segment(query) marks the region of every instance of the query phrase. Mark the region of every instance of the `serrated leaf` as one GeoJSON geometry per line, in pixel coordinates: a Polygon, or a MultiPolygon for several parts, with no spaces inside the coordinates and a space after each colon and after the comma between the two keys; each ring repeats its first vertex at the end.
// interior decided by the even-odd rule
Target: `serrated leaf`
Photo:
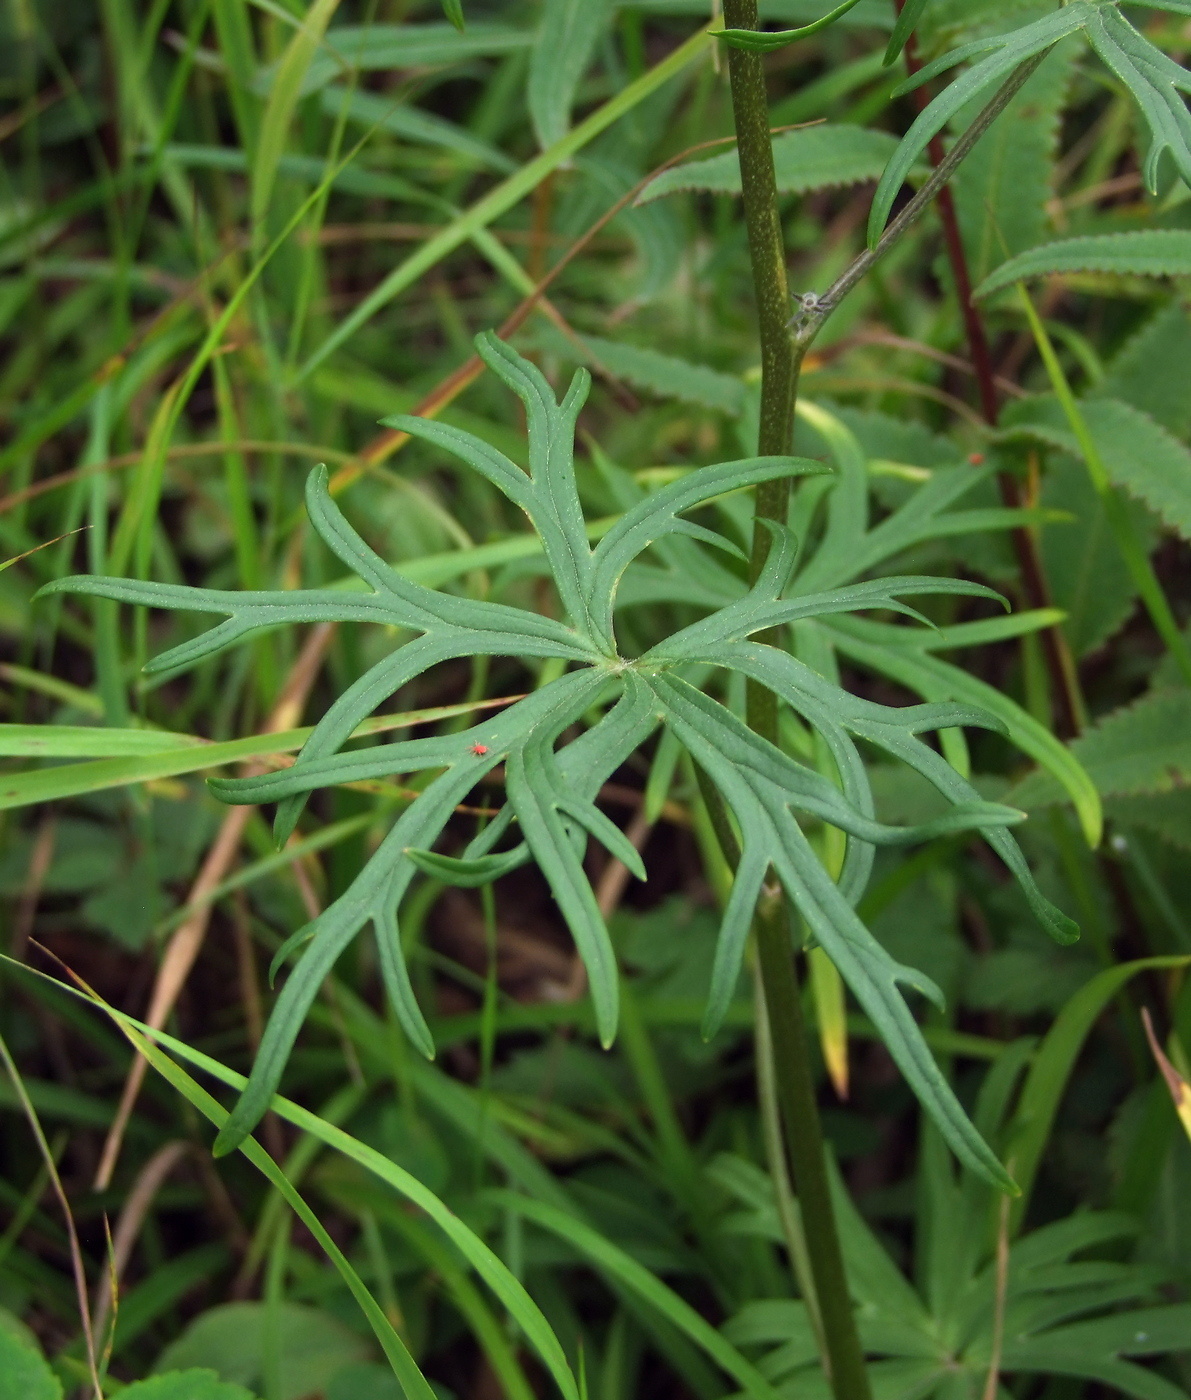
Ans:
{"type": "MultiPolygon", "coordinates": [[[[1079,761],[1103,796],[1135,796],[1170,792],[1191,785],[1191,691],[1180,689],[1153,693],[1106,716],[1070,744],[1072,755],[1079,761]]],[[[1048,774],[1035,773],[1012,790],[1013,801],[1032,809],[1060,801],[1063,796],[1048,774]]]]}
{"type": "Polygon", "coordinates": [[[1191,116],[1179,92],[1191,92],[1191,75],[1148,41],[1107,0],[1071,0],[1065,6],[1024,27],[964,45],[920,69],[900,91],[906,91],[969,58],[980,59],[934,99],[913,124],[883,176],[874,199],[868,230],[870,248],[876,246],[900,187],[928,143],[965,104],[1068,35],[1082,30],[1095,52],[1126,86],[1151,130],[1151,145],[1143,167],[1149,191],[1157,193],[1161,157],[1168,151],[1181,175],[1191,184],[1191,116]]]}
{"type": "MultiPolygon", "coordinates": [[[[1070,512],[1071,521],[1048,528],[1041,534],[1041,553],[1054,602],[1065,614],[1060,623],[1075,656],[1081,658],[1105,644],[1130,619],[1137,601],[1137,587],[1118,546],[1101,502],[1082,463],[1061,455],[1047,464],[1041,495],[1045,504],[1070,512]]],[[[1130,501],[1127,508],[1135,533],[1148,553],[1158,536],[1152,515],[1138,502],[1130,501]]]]}
{"type": "Polygon", "coordinates": [[[1135,827],[1154,833],[1164,841],[1184,851],[1191,852],[1191,788],[1179,787],[1169,792],[1130,797],[1110,798],[1105,805],[1109,817],[1120,826],[1135,827]]]}
{"type": "Polygon", "coordinates": [[[1055,165],[1064,109],[1080,45],[1068,39],[1050,53],[956,172],[952,186],[972,282],[977,282],[1006,259],[1044,241],[1052,231],[1048,205],[1054,194],[1055,165]]]}
{"type": "Polygon", "coordinates": [[[542,16],[534,43],[527,88],[529,110],[539,144],[543,150],[564,137],[570,126],[570,114],[576,90],[585,73],[597,45],[611,21],[613,12],[609,0],[544,0],[542,16]]]}
{"type": "MultiPolygon", "coordinates": [[[[882,131],[842,124],[825,124],[777,134],[772,143],[777,186],[780,193],[805,193],[813,190],[855,184],[878,179],[896,147],[896,139],[882,131]]],[[[693,191],[740,195],[741,189],[740,160],[733,149],[719,155],[685,163],[666,171],[645,187],[637,202],[641,204],[678,192],[693,191]]]]}
{"type": "Polygon", "coordinates": [[[1147,229],[1100,235],[1089,235],[1059,240],[1036,247],[1009,259],[982,281],[975,291],[976,296],[985,297],[1018,281],[1040,276],[1093,272],[1123,276],[1172,277],[1191,275],[1191,231],[1176,229],[1147,229]]]}
{"type": "MultiPolygon", "coordinates": [[[[736,417],[743,413],[746,395],[745,385],[740,378],[657,350],[593,336],[581,336],[580,343],[590,355],[589,364],[598,365],[637,388],[662,398],[672,399],[705,407],[736,417]]],[[[550,347],[573,359],[575,354],[574,343],[560,335],[550,337],[550,347]]]]}
{"type": "MultiPolygon", "coordinates": [[[[1149,507],[1166,525],[1186,539],[1191,539],[1191,451],[1142,411],[1110,398],[1090,398],[1080,401],[1080,409],[1112,482],[1149,507]]],[[[1024,435],[1031,435],[1074,456],[1083,456],[1059,400],[1049,395],[1023,400],[1008,407],[1003,417],[1003,426],[1024,435]]]]}
{"type": "Polygon", "coordinates": [[[1089,397],[1117,398],[1148,414],[1169,432],[1184,440],[1191,432],[1191,396],[1185,390],[1191,379],[1191,316],[1179,300],[1174,300],[1159,310],[1128,340],[1111,361],[1105,378],[1089,392],[1089,397]]]}

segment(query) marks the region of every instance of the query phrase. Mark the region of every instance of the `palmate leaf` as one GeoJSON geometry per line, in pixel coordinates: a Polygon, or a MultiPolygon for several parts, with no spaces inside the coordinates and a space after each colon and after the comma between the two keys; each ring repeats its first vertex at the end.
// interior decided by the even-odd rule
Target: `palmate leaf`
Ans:
{"type": "Polygon", "coordinates": [[[1141,35],[1113,5],[1099,4],[1086,27],[1087,39],[1106,66],[1125,84],[1139,106],[1151,131],[1151,144],[1142,169],[1149,192],[1157,194],[1162,154],[1168,151],[1182,179],[1191,186],[1191,117],[1181,93],[1191,93],[1191,75],[1141,35]]]}
{"type": "Polygon", "coordinates": [[[321,468],[308,479],[307,506],[314,529],[363,586],[289,592],[221,593],[92,576],[59,581],[53,589],[225,616],[226,621],[150,663],[160,673],[189,667],[249,635],[287,622],[364,621],[414,633],[343,692],[311,732],[292,767],[260,776],[213,781],[215,795],[230,802],[276,803],[279,840],[292,832],[308,793],[326,785],[425,774],[420,790],[345,892],[282,946],[273,969],[297,955],[273,1008],[248,1085],[216,1142],[221,1153],[233,1149],[256,1124],[277,1087],[298,1031],[324,978],[357,932],[371,926],[387,994],[408,1037],[429,1057],[435,1048],[408,976],[399,930],[400,903],[419,873],[466,885],[483,884],[531,860],[541,869],[587,969],[600,1040],[610,1044],[618,1018],[618,971],[613,948],[582,861],[591,836],[641,879],[647,874],[635,849],[596,804],[602,786],[662,723],[669,743],[685,746],[718,786],[740,825],[743,853],[721,932],[704,1028],[714,1031],[735,988],[756,900],[771,869],[884,1037],[916,1093],[962,1160],[999,1186],[1009,1180],[960,1107],[929,1051],[900,989],[906,985],[937,998],[931,979],[891,959],[853,912],[869,879],[874,848],[981,830],[1002,854],[1053,933],[1069,932],[1035,889],[1008,827],[1023,819],[1017,810],[983,801],[918,734],[1000,722],[971,705],[946,703],[891,709],[852,696],[792,656],[751,639],[757,632],[875,609],[926,622],[905,599],[934,592],[996,599],[990,590],[966,581],[912,577],[850,582],[872,560],[940,530],[939,515],[971,485],[970,473],[924,489],[920,503],[866,534],[866,464],[843,427],[830,440],[839,466],[820,553],[803,572],[796,597],[786,596],[799,554],[791,532],[777,527],[762,575],[747,593],[730,569],[707,559],[702,546],[728,543],[684,515],[725,495],[777,477],[830,473],[823,464],[802,458],[756,458],[693,470],[650,495],[607,461],[600,467],[624,511],[592,549],[575,482],[572,436],[590,377],[580,369],[560,403],[538,370],[493,336],[480,336],[478,352],[526,406],[529,473],[489,445],[446,425],[414,417],[386,420],[471,465],[525,512],[541,544],[564,618],[433,591],[397,573],[367,546],[329,497],[321,468]],[[442,661],[479,654],[564,661],[564,674],[462,733],[343,749],[362,721],[397,689],[442,661]],[[838,782],[763,741],[704,689],[718,670],[732,670],[768,685],[822,736],[838,782]],[[899,829],[878,822],[858,739],[878,745],[923,772],[953,803],[942,818],[899,829]],[[643,573],[688,604],[705,596],[710,613],[635,659],[619,654],[614,625],[617,604],[639,599],[640,589],[621,585],[643,573]],[[452,814],[475,786],[502,769],[507,799],[494,819],[458,854],[435,849],[452,814]],[[828,875],[799,824],[800,817],[832,825],[848,835],[839,881],[828,875]]]}
{"type": "MultiPolygon", "coordinates": [[[[979,60],[939,94],[915,120],[881,178],[871,210],[868,231],[870,248],[877,244],[899,190],[931,140],[970,101],[1010,76],[1020,65],[1042,53],[1067,36],[1082,31],[1094,51],[1130,92],[1149,128],[1152,142],[1143,166],[1146,183],[1152,194],[1157,192],[1163,152],[1168,152],[1182,178],[1191,185],[1191,117],[1181,93],[1191,93],[1191,75],[1140,34],[1118,10],[1117,0],[1072,0],[1061,8],[1021,28],[968,43],[924,66],[898,90],[905,92],[970,58],[979,60]]],[[[1166,8],[1175,8],[1175,0],[1168,0],[1166,8]]]]}

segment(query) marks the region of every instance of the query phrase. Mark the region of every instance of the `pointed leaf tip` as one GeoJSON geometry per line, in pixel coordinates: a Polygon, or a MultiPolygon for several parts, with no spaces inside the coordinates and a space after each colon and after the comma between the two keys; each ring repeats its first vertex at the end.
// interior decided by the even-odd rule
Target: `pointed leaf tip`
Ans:
{"type": "Polygon", "coordinates": [[[233,1126],[233,1118],[230,1117],[217,1134],[211,1149],[213,1158],[219,1158],[229,1155],[238,1149],[246,1137],[248,1133],[233,1126]]]}

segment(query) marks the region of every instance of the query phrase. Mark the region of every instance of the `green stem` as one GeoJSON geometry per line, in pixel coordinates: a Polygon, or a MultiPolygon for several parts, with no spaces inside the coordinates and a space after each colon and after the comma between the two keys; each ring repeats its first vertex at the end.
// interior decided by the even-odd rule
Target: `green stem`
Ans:
{"type": "Polygon", "coordinates": [[[1046,330],[1023,284],[1018,284],[1020,299],[1053,389],[1061,405],[1084,459],[1090,478],[1122,556],[1156,629],[1185,679],[1191,684],[1191,654],[1142,543],[1133,527],[1124,503],[1115,487],[1046,330]]]}
{"type": "MultiPolygon", "coordinates": [[[[820,1123],[794,959],[788,906],[780,898],[763,902],[755,923],[760,978],[769,1022],[769,1059],[785,1132],[786,1146],[802,1211],[806,1243],[822,1327],[824,1362],[837,1400],[868,1400],[870,1389],[850,1297],[828,1181],[820,1123]]],[[[777,456],[791,451],[798,376],[805,349],[793,341],[788,328],[789,300],[784,244],[773,160],[763,62],[759,54],[732,47],[728,64],[742,181],[743,203],[758,308],[762,379],[758,452],[777,456]]],[[[787,521],[791,484],[788,478],[758,487],[750,577],[756,579],[771,545],[764,520],[787,521]]],[[[777,697],[751,682],[748,691],[748,720],[756,732],[775,743],[778,738],[777,697]]],[[[737,29],[758,28],[757,0],[724,0],[725,26],[737,29]]],[[[759,640],[781,642],[765,635],[759,640]]]]}
{"type": "Polygon", "coordinates": [[[799,986],[793,958],[790,908],[785,899],[779,897],[759,911],[754,925],[760,974],[769,1024],[773,1072],[781,1108],[787,1150],[799,1204],[818,1308],[827,1369],[836,1400],[869,1400],[871,1391],[851,1300],[826,1167],[826,1159],[799,986]]]}
{"type": "Polygon", "coordinates": [[[793,1270],[820,1352],[825,1354],[826,1348],[817,1294],[799,1202],[793,1191],[783,1142],[782,1123],[774,1072],[774,1056],[768,1016],[759,967],[754,966],[754,975],[758,1094],[766,1158],[774,1191],[777,1213],[793,1270]]]}

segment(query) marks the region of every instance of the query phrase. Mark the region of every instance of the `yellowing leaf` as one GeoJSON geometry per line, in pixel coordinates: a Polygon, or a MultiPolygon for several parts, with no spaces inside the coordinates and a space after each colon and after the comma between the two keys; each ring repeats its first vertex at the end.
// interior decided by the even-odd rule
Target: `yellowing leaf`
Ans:
{"type": "Polygon", "coordinates": [[[1186,1134],[1191,1140],[1191,1088],[1162,1049],[1156,1037],[1148,1010],[1143,1008],[1142,1017],[1148,1042],[1152,1053],[1169,1090],[1178,1116],[1186,1134]]]}
{"type": "Polygon", "coordinates": [[[827,1071],[838,1096],[846,1100],[849,1093],[849,1073],[845,994],[844,983],[834,964],[821,948],[814,948],[809,955],[812,991],[821,1046],[827,1071]]]}

